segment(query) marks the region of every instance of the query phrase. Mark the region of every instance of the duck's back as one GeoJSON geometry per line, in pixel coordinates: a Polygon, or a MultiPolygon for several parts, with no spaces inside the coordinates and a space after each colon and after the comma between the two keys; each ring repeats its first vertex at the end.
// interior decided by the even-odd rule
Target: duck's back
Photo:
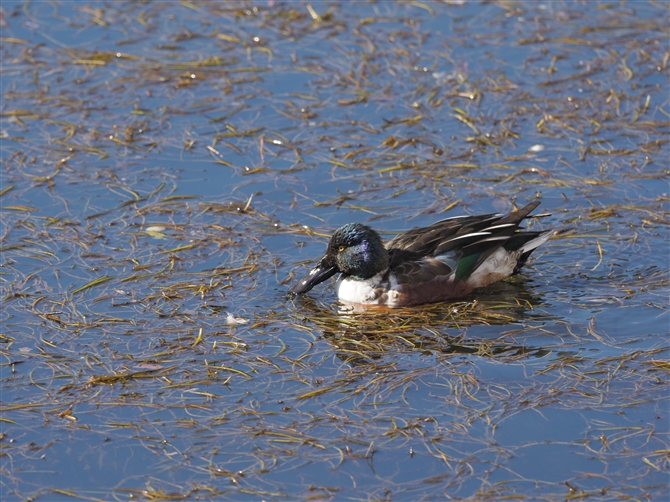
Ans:
{"type": "Polygon", "coordinates": [[[550,237],[551,231],[520,231],[519,225],[540,203],[536,201],[509,215],[495,214],[456,217],[439,221],[427,227],[413,229],[390,240],[386,245],[390,255],[390,266],[384,285],[380,284],[380,291],[387,290],[375,303],[393,307],[441,301],[466,295],[475,288],[485,286],[518,272],[528,258],[531,252],[550,237]]]}

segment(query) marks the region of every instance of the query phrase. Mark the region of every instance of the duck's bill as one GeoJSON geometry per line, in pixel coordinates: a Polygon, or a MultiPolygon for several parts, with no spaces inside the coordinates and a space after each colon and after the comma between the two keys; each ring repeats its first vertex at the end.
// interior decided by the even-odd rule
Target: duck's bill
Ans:
{"type": "Polygon", "coordinates": [[[308,292],[316,285],[330,278],[338,272],[338,267],[327,264],[325,256],[310,272],[297,283],[289,289],[289,292],[293,294],[302,294],[308,292]]]}

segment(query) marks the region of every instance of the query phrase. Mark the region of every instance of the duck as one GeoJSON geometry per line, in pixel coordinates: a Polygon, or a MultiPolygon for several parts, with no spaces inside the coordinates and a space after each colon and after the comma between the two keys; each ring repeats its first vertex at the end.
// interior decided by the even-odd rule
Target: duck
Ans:
{"type": "Polygon", "coordinates": [[[291,295],[300,295],[307,293],[315,286],[340,273],[336,286],[339,302],[349,305],[397,308],[445,301],[465,296],[475,290],[519,273],[533,251],[551,237],[553,230],[530,231],[522,229],[521,224],[541,202],[535,201],[518,210],[507,214],[492,214],[456,216],[440,220],[426,227],[418,227],[397,235],[385,243],[374,229],[362,223],[349,223],[336,230],[330,240],[325,254],[309,272],[288,290],[291,295]]]}

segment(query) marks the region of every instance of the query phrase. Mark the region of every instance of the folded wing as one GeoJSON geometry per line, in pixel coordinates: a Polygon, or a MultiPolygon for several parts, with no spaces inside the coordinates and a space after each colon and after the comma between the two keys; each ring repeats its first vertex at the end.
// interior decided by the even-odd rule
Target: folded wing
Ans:
{"type": "Polygon", "coordinates": [[[517,273],[532,251],[549,237],[548,232],[520,231],[519,224],[540,204],[538,200],[507,216],[500,214],[491,214],[475,216],[463,216],[441,220],[425,228],[415,228],[390,240],[386,245],[391,257],[390,265],[396,274],[423,283],[440,276],[448,276],[455,272],[455,280],[461,280],[466,278],[493,253],[501,247],[508,251],[519,251],[519,263],[513,272],[517,273]]]}

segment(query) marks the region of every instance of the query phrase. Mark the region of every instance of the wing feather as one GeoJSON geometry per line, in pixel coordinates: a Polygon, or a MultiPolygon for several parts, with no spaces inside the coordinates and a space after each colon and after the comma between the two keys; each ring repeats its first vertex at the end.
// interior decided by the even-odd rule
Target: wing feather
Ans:
{"type": "Polygon", "coordinates": [[[448,277],[453,273],[454,269],[441,259],[432,257],[428,257],[423,259],[414,261],[408,261],[401,264],[394,269],[394,273],[399,283],[404,284],[424,284],[429,282],[437,277],[448,277]]]}
{"type": "Polygon", "coordinates": [[[424,228],[415,228],[390,240],[386,245],[391,258],[390,265],[395,272],[408,280],[420,282],[427,281],[441,275],[450,275],[457,268],[460,276],[466,276],[501,246],[510,247],[516,247],[517,241],[522,243],[535,237],[537,232],[519,232],[519,225],[540,203],[536,200],[517,211],[507,215],[497,214],[490,214],[475,216],[464,216],[444,219],[424,228]],[[459,266],[461,258],[468,258],[459,266]],[[515,246],[511,246],[510,238],[515,246]],[[528,238],[522,237],[529,234],[528,238]]]}

